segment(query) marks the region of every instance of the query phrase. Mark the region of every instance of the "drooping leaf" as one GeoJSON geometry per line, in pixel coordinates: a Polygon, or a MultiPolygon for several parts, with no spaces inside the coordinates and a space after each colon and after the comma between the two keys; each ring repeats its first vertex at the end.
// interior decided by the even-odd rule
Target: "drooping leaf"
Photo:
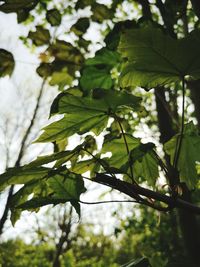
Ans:
{"type": "MultiPolygon", "coordinates": [[[[10,202],[13,215],[17,214],[15,209],[19,209],[21,210],[25,209],[34,210],[46,205],[52,204],[54,205],[67,202],[68,201],[72,202],[80,216],[80,207],[78,207],[78,202],[80,195],[86,191],[86,189],[84,186],[84,181],[80,175],[71,173],[67,171],[57,171],[56,172],[52,171],[45,181],[35,181],[29,182],[22,187],[18,192],[13,195],[10,202]],[[31,199],[28,199],[30,195],[33,195],[31,199]]],[[[13,216],[13,222],[17,219],[13,216]]]]}
{"type": "Polygon", "coordinates": [[[86,191],[83,180],[81,176],[77,174],[68,173],[63,177],[59,175],[53,177],[47,180],[47,183],[54,197],[59,198],[71,200],[79,200],[80,194],[84,193],[86,191]]]}
{"type": "Polygon", "coordinates": [[[11,75],[13,72],[15,64],[14,58],[12,54],[6,50],[2,49],[0,49],[0,77],[3,77],[7,75],[11,75]]]}
{"type": "Polygon", "coordinates": [[[199,51],[200,39],[200,31],[195,31],[189,34],[186,38],[178,40],[173,39],[169,36],[165,35],[160,29],[148,26],[135,30],[129,30],[122,35],[121,41],[119,46],[119,50],[124,58],[128,60],[124,67],[121,76],[121,87],[136,86],[141,86],[151,88],[156,86],[178,81],[184,76],[189,75],[195,79],[200,77],[200,55],[199,51]]]}
{"type": "Polygon", "coordinates": [[[80,83],[81,87],[86,91],[88,91],[92,90],[96,88],[109,89],[113,86],[113,81],[111,77],[110,70],[103,68],[103,69],[92,66],[88,66],[90,67],[85,67],[81,76],[80,83]]]}
{"type": "Polygon", "coordinates": [[[9,203],[9,206],[11,210],[11,221],[13,225],[13,226],[20,217],[22,211],[21,209],[17,209],[16,207],[26,202],[30,196],[30,195],[34,194],[35,195],[40,195],[43,190],[45,190],[44,186],[44,182],[38,181],[40,180],[37,180],[29,182],[26,184],[15,193],[12,196],[9,203]]]}
{"type": "MultiPolygon", "coordinates": [[[[197,129],[191,121],[189,124],[185,125],[185,128],[182,141],[181,146],[177,167],[179,171],[180,175],[180,180],[181,182],[185,182],[190,189],[194,188],[196,184],[198,177],[196,169],[196,162],[200,160],[200,137],[198,133],[197,129]]],[[[165,142],[164,148],[166,152],[170,155],[170,159],[172,165],[173,164],[175,153],[175,152],[177,145],[177,139],[181,140],[180,139],[180,135],[175,135],[175,136],[166,143],[165,142]]]]}
{"type": "Polygon", "coordinates": [[[40,167],[30,168],[31,169],[25,167],[15,168],[8,169],[7,172],[0,175],[0,191],[4,190],[7,186],[11,185],[20,184],[25,184],[31,181],[41,179],[47,175],[50,170],[49,168],[40,167]]]}
{"type": "Polygon", "coordinates": [[[29,38],[32,40],[33,44],[37,45],[35,46],[40,46],[49,44],[50,39],[51,37],[49,31],[50,30],[45,29],[41,26],[36,26],[36,31],[30,31],[28,35],[28,39],[29,38]]]}
{"type": "Polygon", "coordinates": [[[46,18],[49,23],[52,25],[50,26],[59,26],[61,23],[62,18],[61,14],[58,9],[54,9],[56,8],[49,10],[48,10],[46,14],[46,18]]]}

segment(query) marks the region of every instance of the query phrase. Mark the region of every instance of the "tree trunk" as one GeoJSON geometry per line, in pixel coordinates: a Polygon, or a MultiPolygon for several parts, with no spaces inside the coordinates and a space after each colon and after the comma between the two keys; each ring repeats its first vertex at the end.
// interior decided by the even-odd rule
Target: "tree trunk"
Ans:
{"type": "MultiPolygon", "coordinates": [[[[192,266],[198,267],[200,263],[200,255],[199,251],[200,245],[200,240],[199,238],[200,234],[196,216],[185,210],[181,209],[178,211],[179,217],[179,222],[183,240],[185,248],[187,252],[188,259],[192,266]]],[[[169,140],[175,133],[172,124],[172,120],[165,106],[165,103],[167,106],[167,101],[166,101],[164,88],[156,88],[155,91],[157,113],[159,130],[160,130],[160,140],[162,144],[169,140]]],[[[169,182],[171,186],[175,185],[179,179],[177,170],[174,170],[170,163],[169,158],[166,154],[165,159],[170,172],[169,182]]],[[[185,185],[183,189],[183,194],[182,199],[191,202],[191,194],[185,185]]]]}

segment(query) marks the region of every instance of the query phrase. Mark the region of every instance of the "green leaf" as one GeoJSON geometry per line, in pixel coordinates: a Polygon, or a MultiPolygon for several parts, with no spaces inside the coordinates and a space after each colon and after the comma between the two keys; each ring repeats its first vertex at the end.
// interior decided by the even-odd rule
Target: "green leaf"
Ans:
{"type": "MultiPolygon", "coordinates": [[[[186,124],[183,136],[180,153],[177,165],[177,167],[180,173],[180,180],[181,182],[185,182],[190,189],[193,189],[197,183],[198,177],[196,169],[196,162],[200,160],[200,137],[197,129],[191,121],[190,123],[186,124]]],[[[176,146],[177,146],[177,139],[180,138],[180,135],[175,135],[175,136],[166,143],[165,142],[164,148],[166,152],[166,153],[170,155],[170,159],[172,165],[173,164],[176,146]]]]}
{"type": "Polygon", "coordinates": [[[141,107],[139,105],[141,99],[130,94],[124,92],[114,91],[109,91],[98,89],[99,95],[97,99],[93,99],[90,97],[80,97],[71,95],[67,93],[63,93],[58,96],[55,100],[53,104],[51,109],[51,113],[55,114],[56,113],[65,114],[64,118],[56,122],[55,122],[44,128],[44,132],[39,138],[36,142],[51,142],[57,140],[61,140],[66,138],[76,133],[81,134],[91,131],[98,135],[102,132],[103,129],[107,126],[108,118],[112,115],[111,112],[116,112],[120,108],[127,106],[136,110],[141,107]]]}
{"type": "Polygon", "coordinates": [[[83,72],[80,79],[80,84],[82,88],[86,91],[88,91],[92,90],[96,88],[109,89],[113,86],[113,81],[111,77],[110,70],[108,70],[105,68],[101,69],[93,66],[85,67],[83,70],[83,72]]]}
{"type": "Polygon", "coordinates": [[[36,31],[34,32],[29,31],[31,32],[29,32],[28,37],[29,38],[32,40],[33,44],[37,45],[35,46],[40,46],[49,44],[51,36],[50,35],[49,30],[45,29],[41,26],[36,26],[36,31]]]}
{"type": "Polygon", "coordinates": [[[82,174],[88,171],[90,171],[90,175],[91,177],[94,176],[95,172],[98,172],[100,168],[100,164],[95,158],[91,158],[93,159],[90,159],[82,161],[77,162],[71,169],[71,171],[78,174],[82,174]]]}
{"type": "Polygon", "coordinates": [[[24,210],[32,210],[37,209],[44,206],[52,204],[53,205],[55,205],[67,202],[65,199],[56,198],[54,197],[49,196],[45,197],[40,197],[32,198],[32,199],[25,202],[19,205],[17,208],[24,210]]]}
{"type": "Polygon", "coordinates": [[[200,32],[196,31],[189,34],[186,38],[178,40],[173,39],[169,36],[165,35],[160,29],[148,26],[137,30],[129,30],[122,34],[119,50],[127,61],[121,74],[121,87],[136,86],[141,86],[149,88],[162,85],[173,82],[179,81],[184,76],[189,75],[195,79],[200,77],[200,55],[199,51],[200,39],[200,32]]]}
{"type": "Polygon", "coordinates": [[[102,48],[96,52],[95,57],[87,59],[85,63],[85,64],[89,66],[98,65],[108,65],[112,67],[116,66],[117,63],[119,63],[120,57],[118,53],[114,51],[109,50],[106,48],[102,48]]]}
{"type": "Polygon", "coordinates": [[[115,112],[122,108],[128,107],[136,111],[141,110],[142,110],[141,103],[141,98],[128,93],[124,91],[109,90],[105,90],[97,88],[93,90],[93,98],[99,100],[99,102],[104,103],[108,107],[110,111],[115,112]]]}
{"type": "Polygon", "coordinates": [[[3,77],[7,75],[11,75],[13,72],[15,64],[15,62],[12,54],[6,50],[2,49],[0,49],[0,77],[3,77]]]}
{"type": "Polygon", "coordinates": [[[29,11],[31,10],[37,5],[38,1],[39,0],[2,0],[1,3],[0,7],[0,11],[7,13],[18,12],[24,10],[29,11]]]}
{"type": "MultiPolygon", "coordinates": [[[[133,165],[133,169],[134,177],[138,180],[140,179],[138,178],[143,178],[143,180],[147,181],[147,183],[151,186],[155,186],[155,183],[159,175],[158,162],[153,151],[152,151],[145,153],[140,160],[135,161],[133,165]]],[[[134,154],[134,149],[133,152],[134,154]]]]}
{"type": "MultiPolygon", "coordinates": [[[[104,142],[101,152],[102,153],[112,152],[112,156],[107,160],[105,160],[109,163],[110,167],[114,167],[119,169],[129,161],[129,155],[128,155],[126,146],[124,140],[123,136],[119,137],[121,138],[116,138],[112,140],[108,140],[105,144],[104,142]]],[[[126,141],[130,152],[132,150],[135,148],[140,145],[140,143],[139,139],[133,137],[133,136],[126,134],[125,135],[126,141]]]]}
{"type": "Polygon", "coordinates": [[[50,63],[41,63],[37,69],[36,70],[39,76],[42,77],[46,78],[50,76],[52,73],[52,68],[50,63]]]}
{"type": "Polygon", "coordinates": [[[81,211],[81,207],[78,201],[74,200],[73,200],[69,202],[71,203],[71,204],[75,210],[79,217],[80,220],[81,211]]]}
{"type": "Polygon", "coordinates": [[[73,65],[78,66],[82,64],[84,60],[82,53],[75,47],[71,44],[63,40],[56,39],[56,41],[48,47],[47,52],[48,52],[50,56],[54,57],[58,63],[56,64],[59,64],[59,62],[64,62],[64,66],[63,64],[62,67],[66,67],[66,63],[70,64],[71,63],[73,65]]]}
{"type": "Polygon", "coordinates": [[[124,21],[121,21],[115,24],[112,30],[106,35],[105,39],[106,47],[111,50],[116,50],[119,44],[120,38],[121,33],[128,29],[132,29],[137,28],[137,25],[135,21],[133,20],[128,20],[124,21]]]}
{"type": "Polygon", "coordinates": [[[89,131],[93,131],[98,136],[107,125],[108,117],[101,112],[97,112],[85,110],[84,112],[84,116],[80,113],[68,114],[64,116],[64,118],[56,122],[55,122],[44,128],[44,133],[35,141],[38,142],[52,142],[57,140],[62,140],[76,133],[81,134],[85,133],[89,131]]]}
{"type": "Polygon", "coordinates": [[[53,85],[57,85],[59,86],[59,90],[63,90],[66,85],[70,86],[73,80],[73,77],[70,75],[69,74],[66,68],[63,68],[65,69],[61,69],[63,70],[59,72],[53,72],[52,77],[49,83],[50,85],[55,86],[53,85]]]}
{"type": "Polygon", "coordinates": [[[86,17],[78,19],[78,21],[71,27],[70,31],[73,31],[76,35],[81,36],[86,32],[90,25],[90,21],[89,18],[86,17]]]}
{"type": "MultiPolygon", "coordinates": [[[[17,216],[16,209],[31,209],[31,210],[39,208],[46,205],[52,204],[54,205],[70,201],[80,216],[80,208],[78,202],[80,195],[86,191],[86,189],[84,186],[84,182],[81,176],[76,174],[73,174],[67,171],[64,172],[56,170],[56,172],[51,172],[50,176],[46,180],[41,182],[37,181],[30,182],[24,186],[16,193],[12,196],[11,201],[11,206],[13,214],[17,216]],[[31,200],[27,200],[31,194],[34,194],[31,200]]],[[[14,215],[13,219],[13,223],[17,218],[14,215]]]]}
{"type": "Polygon", "coordinates": [[[66,173],[67,174],[63,174],[63,176],[59,175],[54,176],[47,180],[47,184],[50,190],[52,190],[53,197],[62,199],[71,200],[79,200],[80,194],[84,193],[86,191],[82,177],[79,175],[78,174],[66,173]]]}
{"type": "Polygon", "coordinates": [[[24,167],[20,167],[8,169],[8,171],[7,172],[0,175],[0,191],[4,190],[7,186],[11,185],[20,184],[25,184],[31,181],[41,179],[47,175],[50,170],[49,168],[40,167],[30,168],[30,169],[25,166],[24,167]]]}
{"type": "Polygon", "coordinates": [[[91,6],[93,7],[91,9],[93,13],[92,17],[92,21],[93,20],[96,22],[100,23],[104,21],[105,20],[111,19],[113,16],[114,15],[113,10],[109,9],[106,5],[97,3],[95,3],[95,4],[91,6]]]}
{"type": "Polygon", "coordinates": [[[61,23],[62,17],[60,13],[57,9],[53,8],[55,9],[48,10],[46,14],[46,18],[47,20],[51,25],[52,26],[59,26],[61,23]]]}
{"type": "Polygon", "coordinates": [[[17,13],[17,19],[18,23],[25,22],[23,21],[27,20],[30,14],[29,10],[25,9],[21,9],[23,10],[19,10],[17,13]]]}
{"type": "Polygon", "coordinates": [[[78,0],[75,6],[75,9],[83,9],[88,6],[93,4],[93,0],[78,0]]]}
{"type": "Polygon", "coordinates": [[[73,151],[62,151],[60,152],[54,153],[49,155],[41,156],[40,156],[35,160],[30,163],[31,164],[26,165],[26,168],[31,168],[41,166],[45,164],[47,164],[58,160],[65,157],[70,156],[73,154],[73,151]]]}

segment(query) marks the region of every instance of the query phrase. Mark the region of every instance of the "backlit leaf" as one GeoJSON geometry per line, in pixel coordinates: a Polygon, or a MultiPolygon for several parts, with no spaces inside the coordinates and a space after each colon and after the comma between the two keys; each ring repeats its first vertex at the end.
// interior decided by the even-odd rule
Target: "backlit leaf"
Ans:
{"type": "Polygon", "coordinates": [[[137,110],[140,106],[140,98],[132,95],[125,92],[114,91],[110,91],[98,89],[99,96],[95,98],[87,97],[80,97],[71,95],[67,93],[63,93],[58,96],[53,103],[51,110],[51,113],[55,114],[56,113],[65,114],[65,116],[60,120],[51,124],[44,128],[44,133],[39,137],[38,142],[51,142],[57,140],[61,140],[66,138],[76,133],[83,134],[89,131],[93,132],[98,136],[107,125],[109,116],[112,116],[112,112],[116,112],[120,108],[124,106],[137,110]]]}
{"type": "Polygon", "coordinates": [[[129,30],[122,34],[119,50],[127,61],[123,69],[121,76],[121,87],[136,86],[141,86],[151,88],[156,86],[178,81],[184,76],[189,75],[194,78],[200,77],[200,55],[199,51],[200,39],[200,32],[196,31],[189,34],[186,38],[178,40],[173,39],[169,36],[165,35],[160,29],[148,26],[135,30],[129,30]]]}
{"type": "MultiPolygon", "coordinates": [[[[112,140],[108,140],[107,142],[103,144],[103,149],[102,147],[101,153],[105,153],[110,152],[112,153],[112,156],[107,160],[105,160],[109,163],[110,167],[120,168],[127,163],[129,159],[129,155],[128,155],[126,146],[124,140],[125,139],[121,136],[120,138],[116,138],[112,140]]],[[[140,140],[131,136],[132,135],[125,134],[126,141],[128,146],[129,150],[130,151],[140,145],[140,140]]]]}
{"type": "Polygon", "coordinates": [[[80,84],[82,88],[86,91],[89,91],[96,88],[109,89],[113,86],[113,81],[110,74],[110,71],[105,68],[101,69],[92,66],[90,67],[85,67],[83,70],[83,72],[80,80],[80,84]]]}
{"type": "MultiPolygon", "coordinates": [[[[196,167],[196,162],[200,160],[200,137],[196,128],[191,121],[189,124],[185,125],[185,129],[182,141],[180,153],[179,158],[177,165],[178,169],[180,173],[180,180],[181,182],[185,182],[190,189],[194,188],[196,184],[198,177],[196,167]]],[[[173,164],[176,146],[177,146],[177,138],[180,138],[180,136],[176,135],[166,143],[165,142],[164,148],[166,152],[170,155],[171,164],[173,164]]]]}

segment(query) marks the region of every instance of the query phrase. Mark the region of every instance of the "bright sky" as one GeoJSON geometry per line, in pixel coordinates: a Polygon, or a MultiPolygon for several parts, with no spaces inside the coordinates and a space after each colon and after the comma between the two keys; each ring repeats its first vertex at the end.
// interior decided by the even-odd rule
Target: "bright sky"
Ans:
{"type": "MultiPolygon", "coordinates": [[[[1,94],[0,111],[1,114],[0,123],[4,131],[6,130],[6,136],[2,135],[2,128],[0,134],[0,153],[1,157],[0,166],[0,173],[5,170],[5,148],[6,142],[5,138],[9,138],[15,140],[8,146],[12,153],[10,167],[12,167],[12,156],[15,155],[19,145],[19,138],[13,138],[15,131],[12,123],[17,124],[20,120],[21,114],[22,112],[21,127],[21,133],[19,130],[19,137],[23,132],[24,125],[29,124],[29,120],[24,120],[24,118],[31,116],[35,104],[35,100],[42,81],[35,72],[35,68],[37,67],[38,59],[36,55],[31,53],[21,42],[18,38],[21,35],[27,35],[27,28],[17,24],[16,18],[16,14],[6,14],[0,13],[0,47],[12,52],[16,61],[16,67],[11,79],[7,77],[0,79],[0,96],[1,94]],[[9,119],[8,127],[9,129],[5,130],[5,119],[9,119]]],[[[116,219],[110,215],[119,205],[106,204],[99,206],[91,205],[83,206],[82,220],[85,221],[91,220],[97,224],[96,231],[97,231],[103,228],[105,233],[110,233],[116,223],[116,219]]],[[[35,214],[31,215],[27,212],[25,212],[20,220],[16,224],[14,228],[7,222],[4,238],[16,237],[34,226],[35,219],[35,214]]],[[[98,185],[92,185],[92,192],[83,197],[83,200],[88,201],[98,201],[97,195],[102,194],[102,187],[100,190],[98,185]]],[[[43,149],[33,144],[28,151],[32,150],[24,160],[27,161],[31,159],[43,149]]],[[[47,123],[48,109],[40,114],[40,122],[38,127],[43,126],[47,123]]],[[[48,93],[49,102],[47,104],[47,108],[49,105],[56,94],[52,87],[48,93]]],[[[89,30],[88,36],[94,36],[96,33],[96,38],[99,38],[96,27],[89,30]]],[[[0,206],[3,207],[5,200],[5,194],[0,194],[0,206]]],[[[111,196],[107,196],[107,200],[113,199],[118,199],[122,198],[115,194],[111,196]]],[[[40,213],[38,213],[39,218],[45,212],[43,208],[40,213]]],[[[30,242],[30,236],[26,234],[26,240],[30,242]]],[[[78,142],[79,138],[75,137],[74,144],[78,142]]],[[[0,214],[3,212],[0,208],[0,214]]]]}

